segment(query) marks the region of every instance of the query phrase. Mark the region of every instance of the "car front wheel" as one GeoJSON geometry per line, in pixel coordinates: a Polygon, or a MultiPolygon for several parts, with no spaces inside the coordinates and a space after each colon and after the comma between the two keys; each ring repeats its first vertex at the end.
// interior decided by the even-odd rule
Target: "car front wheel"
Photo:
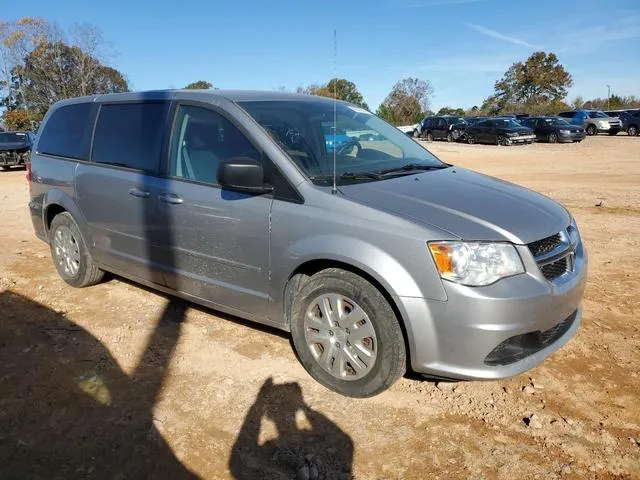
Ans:
{"type": "Polygon", "coordinates": [[[629,136],[637,136],[638,134],[638,127],[634,125],[632,125],[628,127],[627,132],[629,136]]]}
{"type": "Polygon", "coordinates": [[[551,143],[557,143],[558,139],[558,137],[556,133],[554,132],[550,132],[548,136],[548,142],[551,143]]]}
{"type": "Polygon", "coordinates": [[[382,293],[371,283],[354,273],[336,268],[330,268],[313,275],[302,286],[293,301],[291,313],[291,330],[294,347],[304,367],[314,379],[331,390],[350,397],[370,397],[388,389],[406,370],[406,353],[403,335],[394,311],[382,293]]]}
{"type": "Polygon", "coordinates": [[[587,135],[592,136],[596,135],[598,133],[595,125],[588,125],[587,129],[586,130],[587,135]]]}

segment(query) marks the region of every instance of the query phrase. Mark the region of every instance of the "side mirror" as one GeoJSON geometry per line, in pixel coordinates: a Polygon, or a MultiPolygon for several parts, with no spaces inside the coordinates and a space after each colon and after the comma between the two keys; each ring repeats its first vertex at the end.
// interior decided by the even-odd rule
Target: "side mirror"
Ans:
{"type": "Polygon", "coordinates": [[[270,192],[274,189],[269,185],[266,185],[264,181],[264,172],[262,166],[259,161],[248,157],[236,157],[224,160],[219,166],[217,177],[219,184],[224,188],[243,192],[254,193],[265,193],[270,192]]]}

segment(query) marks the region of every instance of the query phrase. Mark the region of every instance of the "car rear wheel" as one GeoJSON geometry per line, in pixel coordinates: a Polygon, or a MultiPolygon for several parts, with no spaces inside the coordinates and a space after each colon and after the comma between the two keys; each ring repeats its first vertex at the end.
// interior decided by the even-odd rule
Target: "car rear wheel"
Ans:
{"type": "Polygon", "coordinates": [[[637,136],[638,134],[638,126],[634,125],[632,125],[628,127],[627,132],[629,136],[637,136]]]}
{"type": "Polygon", "coordinates": [[[597,130],[596,126],[591,124],[590,126],[589,124],[586,130],[587,135],[592,136],[593,136],[597,134],[597,130]]]}
{"type": "Polygon", "coordinates": [[[452,132],[448,132],[446,138],[447,142],[452,142],[454,141],[454,137],[452,132]]]}
{"type": "Polygon", "coordinates": [[[466,135],[466,139],[467,143],[471,145],[471,144],[475,144],[476,142],[475,136],[472,134],[467,133],[466,135]]]}
{"type": "Polygon", "coordinates": [[[49,233],[49,239],[53,263],[60,277],[69,285],[80,288],[96,284],[102,280],[104,273],[94,263],[79,229],[73,218],[69,213],[65,212],[57,215],[52,221],[49,233]]]}
{"type": "Polygon", "coordinates": [[[556,133],[554,132],[550,132],[548,135],[548,142],[551,143],[557,143],[558,139],[558,137],[556,133]]]}
{"type": "Polygon", "coordinates": [[[433,141],[433,136],[431,132],[427,132],[426,136],[425,137],[426,140],[430,142],[433,141]]]}
{"type": "Polygon", "coordinates": [[[419,140],[420,136],[420,131],[417,129],[416,128],[413,132],[413,136],[414,138],[418,138],[419,140]]]}
{"type": "Polygon", "coordinates": [[[397,318],[391,306],[379,290],[365,279],[351,272],[335,268],[320,271],[305,282],[294,298],[291,314],[291,331],[294,346],[302,364],[311,376],[329,389],[350,397],[370,397],[388,389],[406,370],[406,354],[403,335],[397,318]]]}

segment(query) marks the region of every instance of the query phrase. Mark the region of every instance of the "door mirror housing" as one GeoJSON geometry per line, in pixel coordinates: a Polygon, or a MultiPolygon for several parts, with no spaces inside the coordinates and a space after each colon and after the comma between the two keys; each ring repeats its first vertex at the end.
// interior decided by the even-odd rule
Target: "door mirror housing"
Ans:
{"type": "Polygon", "coordinates": [[[252,193],[265,193],[273,191],[273,186],[264,183],[264,172],[260,162],[250,157],[234,157],[223,161],[219,166],[217,175],[218,183],[224,188],[237,191],[252,193]]]}

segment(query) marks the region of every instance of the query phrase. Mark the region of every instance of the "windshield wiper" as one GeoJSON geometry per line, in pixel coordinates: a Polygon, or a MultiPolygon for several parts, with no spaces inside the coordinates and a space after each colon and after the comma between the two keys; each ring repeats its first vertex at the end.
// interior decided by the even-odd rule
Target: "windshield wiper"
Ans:
{"type": "MultiPolygon", "coordinates": [[[[379,180],[383,179],[383,176],[377,173],[373,172],[361,171],[351,172],[347,171],[336,176],[336,180],[357,180],[368,179],[379,180]]],[[[330,183],[334,177],[331,175],[317,175],[309,177],[313,181],[320,181],[330,183]]]]}
{"type": "Polygon", "coordinates": [[[380,176],[391,174],[408,172],[421,171],[440,170],[438,169],[448,168],[447,164],[443,165],[429,165],[410,163],[401,166],[387,169],[381,170],[377,172],[380,176]]]}

